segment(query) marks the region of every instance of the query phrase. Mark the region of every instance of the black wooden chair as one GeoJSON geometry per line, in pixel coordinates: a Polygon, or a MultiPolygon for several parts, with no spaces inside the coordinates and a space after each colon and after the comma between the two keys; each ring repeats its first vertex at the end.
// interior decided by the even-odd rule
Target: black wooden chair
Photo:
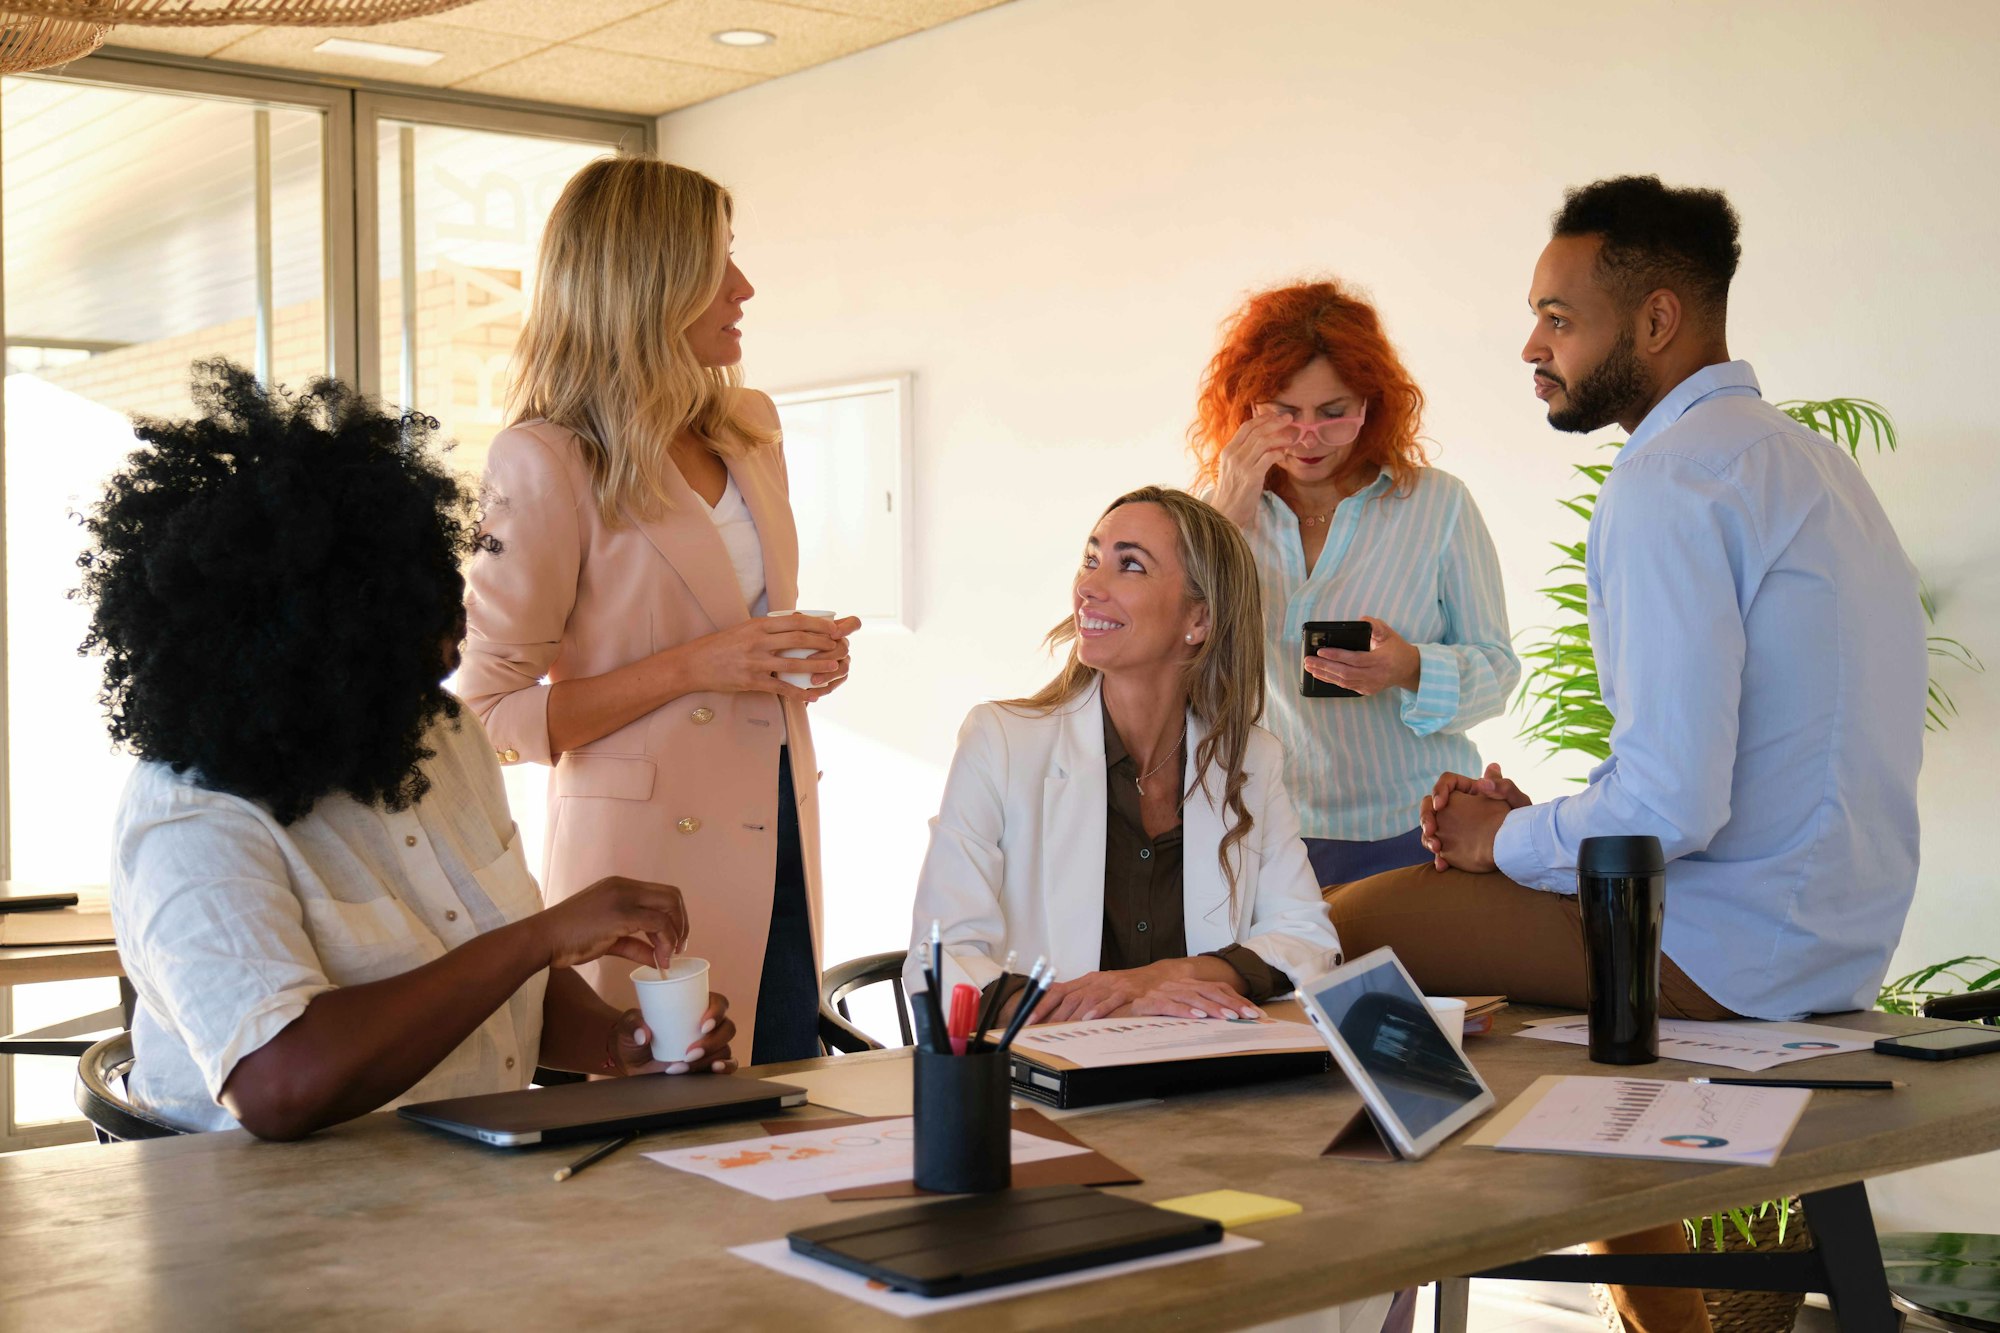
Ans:
{"type": "Polygon", "coordinates": [[[895,1000],[901,1046],[914,1044],[908,998],[901,973],[908,956],[903,952],[885,952],[861,957],[826,969],[820,984],[819,1035],[829,1054],[857,1053],[885,1048],[852,1023],[847,1002],[849,996],[869,986],[884,983],[890,984],[895,1000]]]}
{"type": "Polygon", "coordinates": [[[124,1094],[120,1085],[135,1061],[130,1032],[119,1032],[91,1045],[79,1058],[75,1090],[76,1104],[93,1126],[100,1144],[177,1136],[185,1131],[138,1108],[124,1094]]]}
{"type": "MultiPolygon", "coordinates": [[[[2000,1234],[1903,1232],[1882,1234],[1879,1239],[1892,1299],[1899,1308],[1971,1333],[2000,1333],[2000,1234]]],[[[1924,1004],[1922,1013],[1929,1018],[2000,1025],[2000,991],[1984,991],[1932,999],[1924,1004]]]]}

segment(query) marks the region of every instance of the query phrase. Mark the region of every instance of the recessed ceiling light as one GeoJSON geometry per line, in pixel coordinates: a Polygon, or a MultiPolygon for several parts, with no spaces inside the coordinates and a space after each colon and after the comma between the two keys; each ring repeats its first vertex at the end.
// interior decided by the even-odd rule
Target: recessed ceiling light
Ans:
{"type": "Polygon", "coordinates": [[[340,37],[326,39],[313,48],[315,52],[353,57],[411,66],[429,66],[443,59],[444,53],[425,49],[340,37]]]}
{"type": "Polygon", "coordinates": [[[772,44],[777,41],[776,35],[766,31],[750,29],[730,29],[712,33],[712,40],[725,46],[738,47],[754,47],[772,44]]]}

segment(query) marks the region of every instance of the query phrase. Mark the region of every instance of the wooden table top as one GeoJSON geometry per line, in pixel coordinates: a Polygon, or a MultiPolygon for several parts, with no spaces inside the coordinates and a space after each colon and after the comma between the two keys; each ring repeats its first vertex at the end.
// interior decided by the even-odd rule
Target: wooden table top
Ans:
{"type": "MultiPolygon", "coordinates": [[[[849,1330],[901,1327],[901,1321],[726,1255],[725,1249],[888,1205],[807,1198],[774,1203],[645,1161],[641,1150],[755,1136],[743,1122],[651,1135],[563,1185],[550,1175],[582,1149],[494,1150],[375,1114],[297,1144],[260,1144],[242,1131],[121,1145],[54,1148],[0,1157],[0,1324],[32,1329],[254,1327],[311,1330],[376,1326],[483,1330],[518,1327],[849,1330]]],[[[1710,1209],[1834,1185],[2000,1147],[2000,1058],[1927,1063],[1864,1052],[1819,1058],[1797,1068],[1803,1077],[1900,1077],[1911,1086],[1893,1093],[1817,1093],[1776,1167],[1730,1167],[1486,1151],[1455,1141],[1419,1163],[1363,1163],[1318,1156],[1354,1096],[1337,1075],[1181,1098],[1067,1121],[1070,1131],[1145,1177],[1132,1195],[1153,1200],[1229,1186],[1301,1202],[1304,1214],[1244,1228],[1262,1248],[925,1319],[925,1329],[1119,1329],[1149,1320],[1181,1330],[1233,1329],[1440,1277],[1462,1274],[1710,1209]]],[[[1589,1064],[1584,1048],[1507,1036],[1537,1010],[1513,1009],[1466,1048],[1504,1105],[1542,1073],[1594,1073],[1679,1078],[1714,1069],[1669,1061],[1622,1071],[1589,1064]]],[[[1831,1023],[1886,1033],[1945,1025],[1871,1013],[1836,1016],[1831,1023]]],[[[904,1058],[890,1052],[838,1058],[843,1062],[904,1058]]]]}
{"type": "MultiPolygon", "coordinates": [[[[0,986],[124,975],[116,947],[106,942],[86,945],[0,946],[0,986]]],[[[101,899],[109,892],[103,885],[46,885],[0,879],[0,898],[58,892],[73,892],[86,899],[101,899]]]]}

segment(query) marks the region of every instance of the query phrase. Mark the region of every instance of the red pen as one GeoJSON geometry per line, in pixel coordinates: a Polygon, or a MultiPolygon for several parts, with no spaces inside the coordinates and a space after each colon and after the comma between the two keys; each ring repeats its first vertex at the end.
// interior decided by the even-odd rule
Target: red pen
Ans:
{"type": "Polygon", "coordinates": [[[966,1053],[976,1020],[978,997],[978,991],[970,984],[960,983],[954,986],[951,997],[947,1029],[953,1054],[962,1056],[966,1053]]]}

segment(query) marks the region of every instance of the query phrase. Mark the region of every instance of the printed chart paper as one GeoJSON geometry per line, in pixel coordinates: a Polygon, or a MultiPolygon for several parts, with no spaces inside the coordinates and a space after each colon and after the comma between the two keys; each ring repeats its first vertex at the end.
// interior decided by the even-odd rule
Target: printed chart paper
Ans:
{"type": "MultiPolygon", "coordinates": [[[[1822,1025],[1747,1020],[1714,1022],[1662,1018],[1659,1022],[1659,1053],[1662,1058],[1756,1072],[1819,1056],[1872,1049],[1878,1034],[1822,1025]]],[[[1581,1045],[1588,1044],[1588,1023],[1584,1016],[1535,1020],[1518,1031],[1516,1036],[1581,1045]]]]}
{"type": "Polygon", "coordinates": [[[885,1312],[906,1318],[937,1313],[1130,1273],[1229,1254],[1258,1247],[1262,1243],[1233,1233],[1214,1244],[1054,1276],[1009,1284],[951,1296],[929,1297],[896,1290],[864,1276],[795,1253],[784,1239],[731,1248],[731,1254],[781,1274],[791,1276],[885,1312]]]}
{"type": "Polygon", "coordinates": [[[1139,1017],[1103,1019],[1045,1025],[1020,1032],[1013,1046],[1016,1050],[1061,1058],[1082,1069],[1166,1062],[1226,1054],[1325,1050],[1325,1045],[1314,1030],[1305,1024],[1278,1020],[1238,1020],[1139,1017]]]}
{"type": "Polygon", "coordinates": [[[1706,1085],[1661,1080],[1575,1076],[1543,1076],[1469,1141],[1475,1145],[1513,1151],[1550,1152],[1763,1166],[1773,1165],[1810,1098],[1809,1090],[1706,1085]]]}
{"type": "MultiPolygon", "coordinates": [[[[672,1168],[708,1178],[772,1201],[834,1190],[910,1179],[914,1172],[914,1127],[910,1118],[883,1121],[643,1154],[649,1159],[672,1168]]],[[[1011,1160],[1018,1164],[1090,1152],[1086,1146],[1049,1139],[1013,1130],[1011,1160]]]]}

